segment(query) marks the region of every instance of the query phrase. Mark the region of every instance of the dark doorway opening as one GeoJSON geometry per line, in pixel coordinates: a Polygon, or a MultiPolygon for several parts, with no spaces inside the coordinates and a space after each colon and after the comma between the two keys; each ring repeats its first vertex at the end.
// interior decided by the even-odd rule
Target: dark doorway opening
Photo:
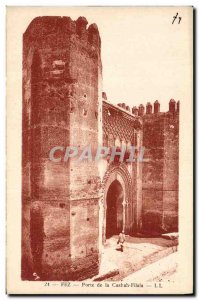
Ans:
{"type": "Polygon", "coordinates": [[[122,231],[123,227],[123,204],[122,206],[123,198],[123,189],[119,181],[118,180],[114,180],[110,186],[107,193],[106,204],[106,237],[107,239],[114,235],[117,235],[122,231]]]}

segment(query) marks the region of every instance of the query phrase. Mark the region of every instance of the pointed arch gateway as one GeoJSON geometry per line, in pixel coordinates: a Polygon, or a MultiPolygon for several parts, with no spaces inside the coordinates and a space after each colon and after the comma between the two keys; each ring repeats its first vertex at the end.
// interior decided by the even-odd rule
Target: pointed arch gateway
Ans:
{"type": "Polygon", "coordinates": [[[104,242],[112,236],[117,235],[123,230],[127,233],[130,233],[132,230],[134,220],[133,215],[132,187],[132,182],[130,174],[127,168],[124,164],[115,164],[110,166],[104,177],[103,182],[103,204],[104,209],[103,228],[102,237],[104,242]]]}
{"type": "Polygon", "coordinates": [[[106,237],[107,239],[114,235],[118,235],[124,228],[123,229],[124,222],[123,209],[124,193],[123,188],[120,182],[116,179],[110,184],[110,185],[107,192],[106,199],[106,237]]]}

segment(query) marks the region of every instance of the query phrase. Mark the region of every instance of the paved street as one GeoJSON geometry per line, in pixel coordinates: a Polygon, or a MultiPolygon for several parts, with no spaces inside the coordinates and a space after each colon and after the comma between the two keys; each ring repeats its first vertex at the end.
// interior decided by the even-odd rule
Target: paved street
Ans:
{"type": "Polygon", "coordinates": [[[119,271],[117,275],[111,276],[107,276],[107,280],[120,280],[129,275],[164,257],[169,255],[177,250],[177,240],[170,240],[162,238],[155,238],[127,237],[124,246],[124,252],[119,251],[117,243],[117,236],[114,236],[108,239],[103,249],[100,270],[98,277],[103,276],[108,273],[115,270],[119,271]]]}

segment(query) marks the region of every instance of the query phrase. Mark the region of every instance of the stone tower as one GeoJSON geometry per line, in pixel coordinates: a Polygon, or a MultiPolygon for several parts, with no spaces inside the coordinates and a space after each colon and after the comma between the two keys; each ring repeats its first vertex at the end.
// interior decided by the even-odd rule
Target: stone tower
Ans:
{"type": "Polygon", "coordinates": [[[88,161],[81,163],[74,159],[63,161],[65,146],[78,146],[79,152],[89,144],[94,150],[101,139],[101,110],[101,75],[100,38],[97,26],[93,23],[87,28],[87,21],[84,17],[80,17],[74,22],[68,17],[37,17],[30,23],[23,37],[23,175],[23,187],[22,196],[23,200],[22,265],[22,278],[31,280],[33,272],[41,272],[42,279],[55,280],[71,280],[84,279],[97,274],[99,266],[99,191],[99,175],[97,163],[88,161]],[[55,153],[59,159],[55,162],[49,159],[49,151],[56,146],[64,147],[55,153]]]}
{"type": "Polygon", "coordinates": [[[160,112],[160,104],[157,99],[154,103],[154,110],[152,113],[152,106],[149,102],[147,105],[147,113],[143,117],[143,144],[145,147],[145,157],[147,161],[143,164],[142,173],[142,197],[143,201],[142,216],[142,224],[144,232],[174,232],[178,231],[178,193],[179,155],[179,101],[177,106],[175,100],[171,99],[169,103],[169,108],[168,112],[160,112]]]}

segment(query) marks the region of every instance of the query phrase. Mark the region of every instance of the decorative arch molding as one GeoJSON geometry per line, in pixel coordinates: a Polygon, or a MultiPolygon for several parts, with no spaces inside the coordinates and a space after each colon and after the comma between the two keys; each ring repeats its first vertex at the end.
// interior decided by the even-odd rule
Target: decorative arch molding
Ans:
{"type": "Polygon", "coordinates": [[[124,196],[123,200],[124,218],[124,224],[123,224],[125,231],[129,233],[131,229],[132,225],[132,218],[133,220],[132,211],[133,206],[132,201],[132,181],[131,176],[125,164],[123,163],[116,163],[112,162],[109,166],[103,178],[102,185],[102,193],[103,197],[102,198],[104,211],[103,216],[103,223],[102,238],[105,243],[106,239],[106,212],[107,206],[106,202],[108,190],[112,183],[116,180],[120,183],[123,189],[124,196]]]}
{"type": "Polygon", "coordinates": [[[102,192],[104,196],[104,200],[109,187],[110,187],[111,183],[116,179],[120,182],[125,192],[125,201],[128,203],[131,199],[132,184],[132,180],[129,172],[125,164],[123,163],[118,163],[112,162],[114,163],[111,163],[103,178],[102,185],[102,192]]]}

